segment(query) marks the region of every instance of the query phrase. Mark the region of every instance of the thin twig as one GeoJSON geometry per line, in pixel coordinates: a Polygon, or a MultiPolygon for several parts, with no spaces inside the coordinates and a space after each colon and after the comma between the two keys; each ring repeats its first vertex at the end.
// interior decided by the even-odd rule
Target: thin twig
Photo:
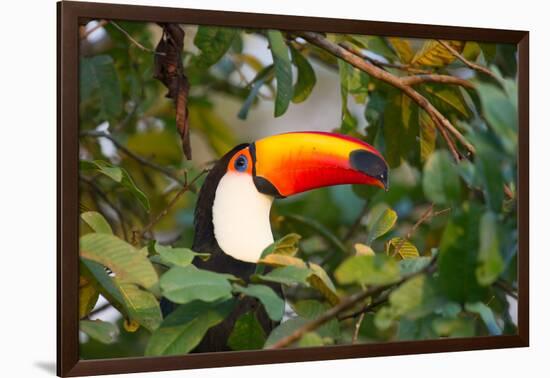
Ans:
{"type": "Polygon", "coordinates": [[[416,74],[431,74],[432,72],[428,70],[412,67],[409,65],[394,63],[385,62],[374,58],[366,54],[362,51],[352,46],[349,43],[343,42],[338,44],[349,51],[356,55],[358,55],[372,64],[381,68],[392,68],[403,71],[416,74]]]}
{"type": "Polygon", "coordinates": [[[417,230],[419,226],[428,220],[432,218],[448,212],[452,209],[451,208],[447,208],[433,213],[434,204],[431,204],[429,208],[424,212],[415,224],[411,227],[407,233],[404,238],[402,238],[396,246],[392,256],[396,256],[397,254],[404,244],[407,241],[411,238],[413,233],[417,230]]]}
{"type": "Polygon", "coordinates": [[[476,71],[481,72],[489,76],[498,81],[498,79],[494,73],[485,67],[475,63],[468,60],[464,57],[456,50],[446,42],[442,40],[436,40],[443,46],[454,56],[461,61],[467,66],[472,69],[476,71]]]}
{"type": "Polygon", "coordinates": [[[79,133],[82,136],[99,138],[102,137],[106,138],[112,142],[116,147],[129,157],[132,158],[142,164],[149,167],[162,173],[166,176],[174,180],[183,186],[185,184],[183,180],[178,177],[170,170],[156,163],[137,154],[126,147],[110,134],[105,132],[99,131],[83,131],[79,133]]]}
{"type": "Polygon", "coordinates": [[[174,197],[160,213],[154,218],[143,228],[141,232],[134,232],[133,237],[133,243],[137,244],[136,237],[142,238],[146,233],[150,232],[153,227],[159,222],[161,218],[165,216],[171,208],[185,192],[187,192],[200,177],[205,174],[209,170],[203,170],[188,183],[187,184],[187,179],[183,186],[174,197]]]}
{"type": "Polygon", "coordinates": [[[355,325],[354,333],[352,339],[352,344],[356,344],[358,337],[360,328],[365,316],[365,312],[361,313],[355,325]]]}
{"type": "Polygon", "coordinates": [[[517,300],[518,299],[518,295],[514,288],[509,285],[506,281],[500,278],[494,282],[494,285],[503,291],[508,295],[517,300]]]}
{"type": "Polygon", "coordinates": [[[341,314],[338,316],[338,320],[341,321],[352,318],[354,318],[361,314],[365,314],[372,311],[377,307],[387,302],[389,298],[390,290],[387,290],[382,293],[374,300],[360,309],[352,313],[348,314],[341,314]]]}
{"type": "Polygon", "coordinates": [[[127,230],[126,225],[125,219],[123,218],[122,211],[110,201],[106,193],[105,194],[98,185],[93,181],[83,176],[79,176],[79,179],[89,185],[92,190],[110,207],[111,207],[116,214],[123,233],[124,240],[128,240],[127,230]]]}
{"type": "MultiPolygon", "coordinates": [[[[335,56],[344,60],[348,63],[375,78],[383,81],[399,89],[426,111],[438,127],[444,128],[460,142],[467,150],[471,155],[475,154],[475,148],[450,122],[442,113],[438,110],[423,96],[412,87],[402,82],[400,78],[376,66],[344,48],[328,40],[318,33],[310,32],[299,32],[298,35],[314,45],[325,50],[335,56]]],[[[449,145],[449,149],[453,148],[449,145]]],[[[449,142],[446,138],[447,144],[449,142]]]]}
{"type": "Polygon", "coordinates": [[[156,52],[155,50],[148,48],[144,46],[131,36],[128,32],[115,22],[114,21],[110,21],[108,22],[112,25],[127,37],[130,42],[131,42],[140,49],[147,52],[158,55],[164,55],[166,54],[160,52],[156,52]]]}
{"type": "Polygon", "coordinates": [[[281,339],[270,347],[268,349],[278,349],[286,347],[297,341],[305,334],[315,330],[327,322],[336,317],[341,313],[351,308],[368,297],[372,297],[378,295],[391,288],[398,287],[412,278],[428,272],[432,272],[435,266],[435,257],[426,267],[419,271],[406,276],[395,283],[384,285],[371,287],[370,289],[361,291],[343,299],[340,303],[325,312],[317,318],[303,325],[288,336],[281,339]]]}
{"type": "Polygon", "coordinates": [[[471,89],[475,87],[470,81],[460,78],[454,76],[437,74],[422,74],[418,75],[405,76],[401,77],[401,81],[406,85],[411,86],[415,85],[429,82],[436,83],[449,84],[458,85],[467,88],[471,89]]]}

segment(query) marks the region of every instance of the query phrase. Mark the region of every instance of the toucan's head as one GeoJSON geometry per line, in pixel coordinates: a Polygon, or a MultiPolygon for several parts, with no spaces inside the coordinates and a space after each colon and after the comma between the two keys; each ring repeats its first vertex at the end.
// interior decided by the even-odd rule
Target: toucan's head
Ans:
{"type": "Polygon", "coordinates": [[[253,143],[238,146],[223,157],[210,172],[201,190],[196,211],[196,238],[203,240],[208,237],[214,237],[221,250],[235,259],[248,262],[257,262],[264,248],[274,241],[269,222],[269,212],[274,198],[282,198],[314,189],[328,186],[346,184],[363,184],[388,189],[388,167],[380,153],[367,143],[352,137],[327,132],[293,132],[266,137],[253,143]],[[210,212],[211,227],[204,226],[210,212]]]}

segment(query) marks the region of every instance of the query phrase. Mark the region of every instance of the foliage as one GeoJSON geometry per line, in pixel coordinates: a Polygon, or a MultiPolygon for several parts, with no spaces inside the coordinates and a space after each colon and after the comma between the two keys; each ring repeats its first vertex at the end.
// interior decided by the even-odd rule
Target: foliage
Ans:
{"type": "MultiPolygon", "coordinates": [[[[231,275],[201,270],[192,263],[211,256],[191,250],[193,212],[202,178],[186,186],[205,167],[201,162],[184,160],[171,102],[165,98],[166,90],[153,76],[153,53],[139,48],[109,22],[104,26],[107,36],[101,44],[82,43],[80,66],[80,261],[79,308],[80,330],[90,337],[81,343],[81,358],[172,355],[192,352],[210,328],[224,321],[242,295],[257,298],[271,319],[281,323],[267,335],[252,311],[238,317],[227,344],[233,350],[270,348],[354,294],[379,287],[386,289],[355,304],[353,308],[305,333],[290,346],[306,346],[507,334],[516,333],[516,320],[510,309],[517,283],[517,216],[515,193],[517,186],[517,92],[515,53],[510,46],[454,41],[446,43],[469,60],[490,69],[492,76],[468,69],[438,41],[349,35],[325,35],[327,41],[359,51],[395,77],[436,74],[462,78],[468,85],[426,81],[413,86],[475,147],[475,155],[458,143],[459,163],[431,116],[402,91],[288,32],[185,26],[187,36],[183,62],[191,87],[188,102],[192,138],[200,139],[209,156],[217,158],[241,141],[237,119],[245,120],[264,103],[272,105],[273,117],[283,117],[288,110],[310,101],[325,74],[339,79],[341,122],[334,131],[360,138],[377,147],[390,165],[391,188],[387,193],[358,185],[325,188],[274,203],[271,216],[276,242],[267,247],[249,283],[231,275]],[[253,38],[267,43],[267,64],[243,47],[253,38]],[[97,311],[102,297],[115,308],[121,319],[106,319],[97,311]],[[177,304],[177,308],[164,319],[160,303],[162,296],[177,304]],[[219,98],[239,104],[232,113],[219,109],[219,98]],[[283,285],[284,299],[271,288],[273,284],[283,285]],[[284,317],[285,301],[292,307],[292,317],[284,317]],[[434,269],[430,270],[431,259],[438,259],[434,269]],[[328,74],[318,69],[321,65],[330,70],[328,74]]],[[[160,37],[157,25],[120,21],[119,25],[144,47],[152,48],[160,37]]]]}

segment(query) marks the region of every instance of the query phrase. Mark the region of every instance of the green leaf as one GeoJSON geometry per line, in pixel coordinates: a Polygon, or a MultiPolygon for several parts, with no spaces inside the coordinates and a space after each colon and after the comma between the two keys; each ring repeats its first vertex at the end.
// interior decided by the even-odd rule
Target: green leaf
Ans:
{"type": "Polygon", "coordinates": [[[261,275],[255,276],[259,279],[266,281],[279,283],[289,285],[295,284],[299,284],[308,285],[307,279],[312,272],[308,269],[290,265],[283,267],[277,268],[265,275],[261,275]]]}
{"type": "Polygon", "coordinates": [[[504,198],[504,180],[502,170],[501,172],[502,160],[506,157],[499,150],[492,145],[490,133],[477,133],[472,139],[477,152],[474,164],[475,168],[474,172],[476,181],[481,185],[490,209],[497,213],[501,212],[504,198]]]}
{"type": "Polygon", "coordinates": [[[481,216],[481,211],[476,207],[472,206],[468,209],[456,211],[448,222],[442,235],[439,249],[438,264],[438,286],[449,299],[462,303],[468,301],[476,301],[481,300],[485,297],[486,290],[478,283],[475,271],[478,265],[479,229],[479,224],[481,216]]]}
{"type": "Polygon", "coordinates": [[[420,275],[412,278],[405,282],[391,293],[389,297],[389,306],[385,306],[376,313],[375,320],[375,325],[382,330],[388,329],[392,325],[394,321],[404,316],[410,319],[416,319],[432,312],[437,303],[437,298],[435,294],[435,289],[428,278],[424,275],[420,275]]]}
{"type": "Polygon", "coordinates": [[[231,312],[234,306],[235,301],[231,299],[226,301],[209,303],[200,301],[195,301],[180,305],[164,320],[159,328],[152,334],[145,351],[145,356],[177,355],[185,354],[193,350],[200,342],[208,330],[212,327],[222,322],[231,312]]]}
{"type": "Polygon", "coordinates": [[[275,344],[280,340],[290,335],[303,326],[309,322],[310,320],[299,317],[295,317],[283,322],[276,327],[272,331],[265,342],[264,349],[268,349],[275,344]]]}
{"type": "Polygon", "coordinates": [[[150,331],[152,331],[158,327],[162,320],[162,316],[159,303],[153,294],[147,291],[141,290],[137,285],[128,283],[121,282],[115,277],[110,277],[107,273],[102,265],[93,261],[81,257],[83,270],[93,278],[96,288],[112,305],[128,319],[135,321],[150,331]]]}
{"type": "Polygon", "coordinates": [[[466,303],[465,308],[467,311],[479,314],[481,318],[485,324],[488,330],[491,335],[502,335],[502,330],[496,321],[492,310],[488,306],[481,302],[476,302],[474,303],[466,303]]]}
{"type": "Polygon", "coordinates": [[[184,267],[177,266],[172,268],[161,277],[160,282],[160,286],[164,296],[173,302],[181,304],[199,300],[207,302],[212,302],[231,298],[231,285],[225,276],[214,272],[198,269],[193,265],[189,265],[184,267]]]}
{"type": "Polygon", "coordinates": [[[420,139],[420,151],[421,161],[426,162],[431,154],[434,152],[436,145],[436,127],[431,117],[423,110],[419,110],[419,117],[420,139]]]}
{"type": "Polygon", "coordinates": [[[311,347],[322,346],[324,345],[323,338],[316,333],[314,332],[306,332],[299,341],[298,344],[299,347],[311,347]]]}
{"type": "Polygon", "coordinates": [[[299,234],[294,233],[290,233],[281,238],[265,248],[261,255],[261,259],[272,253],[290,256],[295,256],[298,251],[298,247],[297,245],[301,237],[299,234]]]}
{"type": "MultiPolygon", "coordinates": [[[[434,67],[441,67],[453,62],[456,58],[449,50],[437,41],[433,40],[426,40],[420,49],[411,60],[411,64],[434,67]]],[[[465,42],[461,41],[446,41],[446,43],[460,53],[464,47],[465,42]]]]}
{"type": "Polygon", "coordinates": [[[243,104],[238,114],[238,118],[245,120],[251,107],[255,100],[258,95],[261,88],[264,84],[272,79],[274,72],[274,64],[267,66],[260,70],[252,82],[252,85],[250,91],[243,104]]]}
{"type": "Polygon", "coordinates": [[[427,266],[430,262],[432,258],[430,257],[419,257],[412,259],[404,259],[399,262],[399,267],[401,275],[403,276],[419,272],[427,266]]]}
{"type": "Polygon", "coordinates": [[[367,244],[370,244],[376,239],[390,231],[394,226],[397,220],[397,213],[393,210],[388,208],[380,213],[380,215],[367,224],[368,231],[369,231],[368,235],[367,244]]]}
{"type": "Polygon", "coordinates": [[[500,252],[498,223],[496,215],[489,211],[484,214],[480,220],[479,237],[480,242],[478,256],[478,266],[476,269],[476,276],[479,283],[483,286],[491,285],[500,275],[504,269],[504,262],[500,252]]]}
{"type": "Polygon", "coordinates": [[[112,165],[112,164],[102,160],[89,161],[85,160],[79,160],[79,166],[80,170],[86,171],[95,170],[100,173],[101,173],[110,178],[114,181],[120,183],[123,177],[122,168],[112,165]]]}
{"type": "Polygon", "coordinates": [[[92,233],[84,235],[80,239],[80,253],[81,257],[97,262],[110,269],[121,283],[131,283],[136,284],[148,289],[152,288],[158,281],[158,276],[150,261],[146,257],[139,253],[137,249],[128,243],[113,235],[105,234],[92,233]]]}
{"type": "Polygon", "coordinates": [[[341,123],[340,130],[344,133],[348,133],[356,129],[357,125],[357,120],[353,116],[349,110],[348,105],[348,96],[349,92],[348,81],[349,72],[353,70],[353,67],[344,61],[339,59],[338,62],[340,77],[341,106],[341,123]]]}
{"type": "Polygon", "coordinates": [[[82,219],[94,232],[98,233],[113,234],[112,230],[109,224],[106,220],[100,213],[93,211],[88,211],[80,215],[82,219]]]}
{"type": "Polygon", "coordinates": [[[304,102],[310,95],[316,83],[316,77],[314,69],[309,62],[299,51],[292,47],[290,49],[293,62],[297,69],[297,80],[293,89],[293,93],[292,102],[297,103],[304,102]]]}
{"type": "MultiPolygon", "coordinates": [[[[510,153],[515,154],[517,146],[518,115],[516,102],[505,92],[494,85],[480,82],[477,82],[476,87],[481,99],[483,111],[483,115],[495,132],[501,137],[500,139],[506,150],[510,153]]],[[[517,89],[514,87],[512,96],[517,96],[517,89]]]]}
{"type": "MultiPolygon", "coordinates": [[[[307,299],[295,302],[292,307],[299,316],[299,317],[310,320],[316,319],[330,309],[329,305],[316,300],[307,299]]],[[[328,338],[335,340],[340,337],[340,325],[337,319],[332,319],[315,330],[322,338],[328,338]]]]}
{"type": "Polygon", "coordinates": [[[465,318],[438,318],[433,320],[432,326],[437,335],[441,337],[472,337],[476,335],[475,328],[475,323],[471,319],[465,318]]]}
{"type": "Polygon", "coordinates": [[[436,85],[434,84],[425,86],[426,96],[433,104],[437,108],[444,112],[444,114],[451,112],[457,113],[464,118],[467,118],[471,115],[465,103],[464,98],[459,88],[455,86],[456,87],[445,85],[436,85]]]}
{"type": "Polygon", "coordinates": [[[414,56],[414,53],[411,46],[409,41],[407,39],[394,37],[389,37],[388,40],[395,51],[398,55],[402,63],[410,63],[410,62],[414,56]]]}
{"type": "Polygon", "coordinates": [[[396,260],[385,255],[379,254],[374,256],[364,255],[350,257],[343,262],[335,271],[334,275],[339,283],[345,285],[349,284],[370,285],[383,285],[392,283],[398,281],[400,277],[399,267],[396,260]]]}
{"type": "Polygon", "coordinates": [[[385,145],[385,151],[384,155],[390,168],[396,168],[400,166],[402,159],[413,163],[419,160],[420,151],[418,147],[419,123],[419,108],[407,95],[393,89],[388,91],[386,103],[386,106],[383,112],[383,133],[385,145]]]}
{"type": "Polygon", "coordinates": [[[92,338],[104,344],[109,344],[114,343],[117,339],[119,334],[119,330],[116,325],[111,323],[99,320],[81,320],[79,323],[79,330],[83,332],[92,338]]]}
{"type": "Polygon", "coordinates": [[[137,286],[133,284],[123,283],[115,278],[114,281],[118,288],[124,301],[124,305],[126,309],[129,319],[135,321],[150,331],[152,331],[158,328],[162,321],[162,314],[159,303],[153,294],[147,291],[141,289],[137,286]]]}
{"type": "Polygon", "coordinates": [[[415,259],[419,257],[419,252],[415,245],[409,241],[400,237],[394,237],[388,241],[388,254],[393,257],[397,251],[399,256],[403,259],[415,259]]]}
{"type": "Polygon", "coordinates": [[[209,67],[218,61],[227,51],[231,46],[235,37],[239,33],[238,29],[213,26],[208,26],[200,25],[194,40],[195,46],[201,50],[201,54],[196,58],[194,60],[194,65],[199,68],[204,69],[209,67]]]}
{"type": "Polygon", "coordinates": [[[161,258],[161,262],[166,264],[184,267],[191,264],[194,258],[198,257],[204,260],[208,260],[210,258],[210,254],[206,253],[197,253],[187,248],[174,248],[170,246],[164,246],[157,243],[154,246],[155,251],[159,254],[161,258]]]}
{"type": "Polygon", "coordinates": [[[313,273],[313,274],[309,276],[308,281],[310,285],[318,290],[331,304],[335,305],[340,302],[340,298],[332,281],[324,269],[320,265],[313,263],[309,263],[309,267],[313,273]]]}
{"type": "Polygon", "coordinates": [[[125,169],[115,166],[108,162],[101,160],[88,161],[80,160],[79,165],[80,169],[84,171],[95,170],[110,178],[114,181],[120,184],[131,192],[138,200],[143,207],[148,211],[150,207],[149,201],[146,195],[138,188],[129,174],[125,169]]]}
{"type": "Polygon", "coordinates": [[[266,339],[265,331],[257,319],[254,312],[248,312],[237,319],[232,331],[229,336],[227,344],[231,349],[236,351],[241,350],[248,350],[261,349],[265,343],[266,339]]]}
{"type": "Polygon", "coordinates": [[[397,58],[396,54],[390,47],[386,41],[383,37],[376,36],[358,35],[348,35],[349,41],[363,49],[366,49],[377,54],[386,58],[391,61],[397,58]]]}
{"type": "Polygon", "coordinates": [[[93,92],[97,92],[99,96],[101,111],[104,117],[108,119],[116,118],[121,113],[123,106],[123,100],[119,81],[113,60],[110,55],[98,55],[88,58],[81,58],[80,63],[80,79],[81,97],[85,99],[90,96],[93,92]]]}
{"type": "Polygon", "coordinates": [[[429,158],[424,167],[423,181],[422,181],[424,193],[429,200],[436,204],[451,204],[457,201],[460,195],[460,183],[458,171],[448,152],[439,150],[433,153],[429,158]]]}
{"type": "Polygon", "coordinates": [[[288,48],[281,32],[276,30],[268,30],[267,34],[275,68],[275,75],[277,83],[277,92],[275,102],[275,107],[274,116],[278,117],[284,114],[288,108],[293,95],[292,78],[292,72],[291,61],[288,48]]]}
{"type": "Polygon", "coordinates": [[[244,294],[248,296],[257,298],[264,306],[268,315],[272,320],[276,321],[280,321],[283,315],[284,311],[284,302],[270,287],[263,285],[259,285],[251,284],[245,287],[235,284],[234,287],[234,291],[240,293],[244,294]]]}
{"type": "Polygon", "coordinates": [[[94,285],[85,278],[81,276],[79,280],[79,289],[78,293],[79,307],[79,319],[86,317],[93,309],[99,297],[99,292],[94,285]]]}

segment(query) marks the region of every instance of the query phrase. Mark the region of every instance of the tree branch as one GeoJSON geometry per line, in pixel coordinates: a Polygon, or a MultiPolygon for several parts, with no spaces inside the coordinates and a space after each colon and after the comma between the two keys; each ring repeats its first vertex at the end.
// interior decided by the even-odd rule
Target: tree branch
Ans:
{"type": "Polygon", "coordinates": [[[109,207],[111,207],[116,214],[123,233],[124,240],[128,240],[128,238],[125,219],[123,218],[122,211],[110,201],[106,193],[93,181],[83,176],[79,176],[79,179],[89,185],[93,192],[97,194],[109,207]]]}
{"type": "Polygon", "coordinates": [[[396,256],[399,251],[407,240],[409,240],[414,232],[418,229],[419,226],[428,220],[439,215],[449,212],[452,208],[448,208],[435,212],[433,212],[434,205],[432,203],[429,208],[424,212],[418,220],[411,228],[407,233],[403,239],[396,245],[395,250],[391,256],[396,256]]]}
{"type": "Polygon", "coordinates": [[[431,74],[432,72],[428,70],[416,68],[409,65],[394,63],[385,62],[371,57],[348,43],[342,41],[339,45],[354,54],[360,56],[372,64],[380,68],[385,68],[383,67],[392,68],[410,73],[419,74],[431,74]]]}
{"type": "MultiPolygon", "coordinates": [[[[312,44],[325,50],[335,56],[343,60],[373,77],[389,84],[400,90],[408,96],[427,112],[434,122],[440,131],[444,128],[459,141],[466,149],[471,154],[475,154],[475,149],[473,145],[467,141],[465,137],[455,128],[445,116],[441,113],[423,96],[410,86],[406,84],[398,77],[380,68],[365,60],[361,57],[334,43],[329,41],[320,34],[312,32],[297,32],[296,34],[312,44]]],[[[453,147],[450,143],[449,138],[444,138],[452,151],[453,147]]],[[[455,159],[460,157],[457,154],[453,154],[455,159]]]]}
{"type": "Polygon", "coordinates": [[[328,310],[320,316],[301,327],[288,336],[281,339],[270,347],[269,349],[278,349],[286,347],[297,341],[305,334],[315,330],[332,319],[336,317],[341,313],[351,308],[366,298],[378,295],[389,289],[398,287],[412,278],[434,270],[436,259],[434,258],[424,269],[401,278],[398,282],[385,285],[371,287],[370,289],[361,291],[345,298],[337,305],[328,310]]]}
{"type": "Polygon", "coordinates": [[[446,42],[442,40],[436,40],[443,46],[453,55],[467,66],[472,69],[476,71],[481,72],[489,76],[498,81],[499,81],[495,74],[487,68],[472,62],[468,60],[464,57],[456,50],[446,42]]]}
{"type": "Polygon", "coordinates": [[[133,231],[133,238],[132,243],[137,244],[142,237],[147,233],[159,222],[161,218],[165,216],[183,194],[188,191],[201,176],[205,174],[209,170],[203,170],[188,183],[187,180],[187,176],[185,179],[185,183],[183,186],[174,197],[161,212],[144,227],[141,232],[133,231]]]}
{"type": "Polygon", "coordinates": [[[450,84],[462,86],[471,89],[475,87],[470,81],[460,78],[448,75],[434,74],[422,74],[418,75],[407,76],[401,77],[401,81],[406,85],[411,86],[424,83],[430,82],[435,83],[450,84]]]}
{"type": "Polygon", "coordinates": [[[148,48],[144,46],[135,39],[123,28],[115,22],[113,21],[108,21],[108,23],[109,23],[127,37],[127,39],[137,47],[143,51],[158,55],[165,55],[164,53],[155,51],[155,50],[148,48]]]}
{"type": "Polygon", "coordinates": [[[141,156],[130,150],[110,134],[105,132],[99,131],[83,131],[79,133],[81,136],[98,138],[103,137],[109,140],[120,150],[129,157],[150,168],[158,171],[177,182],[183,187],[186,183],[178,177],[170,170],[152,161],[141,156]]]}

